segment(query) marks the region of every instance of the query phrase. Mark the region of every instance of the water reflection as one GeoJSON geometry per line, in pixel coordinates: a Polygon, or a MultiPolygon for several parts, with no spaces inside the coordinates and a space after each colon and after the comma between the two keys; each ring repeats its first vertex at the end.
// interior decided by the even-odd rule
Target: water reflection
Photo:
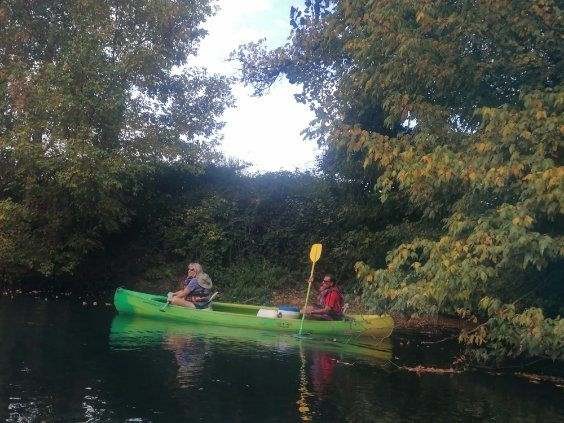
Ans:
{"type": "MultiPolygon", "coordinates": [[[[391,358],[391,344],[389,340],[383,340],[371,345],[351,343],[321,338],[299,338],[292,335],[252,330],[214,326],[202,326],[124,316],[116,316],[112,322],[110,334],[110,347],[116,350],[145,350],[152,347],[160,347],[173,354],[177,370],[175,377],[180,388],[196,387],[204,383],[198,378],[205,378],[206,359],[210,361],[209,368],[217,367],[217,363],[213,363],[213,352],[219,349],[228,350],[239,355],[248,361],[254,361],[258,358],[268,356],[289,363],[297,361],[298,366],[295,370],[296,383],[294,390],[296,397],[296,416],[303,421],[315,420],[316,408],[327,396],[334,382],[334,374],[338,365],[346,366],[351,361],[359,361],[385,367],[391,358]]],[[[268,383],[269,379],[276,380],[276,376],[271,374],[272,368],[259,373],[265,380],[261,384],[268,383]]],[[[222,383],[221,376],[211,382],[222,383]]],[[[244,383],[244,388],[250,388],[250,384],[244,383]]]]}
{"type": "Polygon", "coordinates": [[[120,350],[142,349],[148,346],[163,345],[165,349],[173,351],[180,363],[184,359],[194,360],[193,354],[185,352],[194,348],[199,349],[198,353],[200,357],[206,354],[206,347],[210,342],[224,344],[228,344],[231,350],[251,350],[257,354],[257,347],[282,355],[295,354],[301,351],[318,353],[316,360],[321,360],[319,353],[324,352],[337,354],[331,359],[326,359],[325,362],[347,357],[382,366],[387,364],[391,358],[391,343],[387,338],[371,344],[363,344],[341,340],[321,338],[299,338],[292,335],[246,329],[216,326],[203,326],[117,315],[112,321],[110,333],[110,347],[120,350]]]}
{"type": "Polygon", "coordinates": [[[113,310],[85,310],[79,305],[33,301],[5,302],[0,297],[0,421],[60,421],[64,422],[103,421],[185,421],[228,422],[349,421],[376,422],[423,421],[563,421],[564,411],[562,389],[546,384],[534,385],[514,377],[469,373],[457,375],[417,375],[399,371],[393,366],[385,366],[391,355],[386,342],[376,347],[306,339],[300,340],[293,336],[217,327],[198,327],[147,320],[116,318],[113,310]]]}
{"type": "Polygon", "coordinates": [[[312,386],[317,395],[323,396],[325,394],[333,379],[335,368],[338,362],[338,357],[323,351],[312,351],[311,356],[311,364],[310,369],[312,386]]]}
{"type": "Polygon", "coordinates": [[[189,336],[175,335],[169,335],[164,338],[163,346],[165,350],[169,350],[174,354],[178,367],[178,381],[180,387],[185,388],[193,385],[202,369],[207,348],[207,344],[201,339],[189,336]]]}
{"type": "Polygon", "coordinates": [[[301,365],[300,368],[300,375],[298,392],[297,409],[301,420],[305,422],[312,420],[312,412],[309,403],[309,398],[314,396],[308,389],[308,382],[306,373],[305,369],[306,365],[306,359],[303,350],[300,350],[301,365]]]}

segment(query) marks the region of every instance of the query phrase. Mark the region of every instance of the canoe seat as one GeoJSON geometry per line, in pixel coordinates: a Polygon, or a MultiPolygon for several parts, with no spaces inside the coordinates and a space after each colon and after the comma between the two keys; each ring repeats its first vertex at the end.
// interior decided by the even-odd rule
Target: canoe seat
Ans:
{"type": "Polygon", "coordinates": [[[206,302],[199,304],[198,304],[197,308],[200,309],[206,309],[211,310],[211,306],[213,299],[219,295],[219,291],[215,291],[206,302]]]}

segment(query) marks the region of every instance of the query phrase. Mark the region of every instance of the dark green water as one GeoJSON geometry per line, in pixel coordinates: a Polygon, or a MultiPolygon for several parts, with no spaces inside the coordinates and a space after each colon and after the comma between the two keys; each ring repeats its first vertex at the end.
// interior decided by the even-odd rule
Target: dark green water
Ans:
{"type": "Polygon", "coordinates": [[[136,319],[116,318],[111,308],[85,308],[65,302],[44,302],[28,298],[11,301],[0,299],[0,421],[18,422],[37,421],[91,422],[100,421],[124,421],[289,422],[305,420],[322,422],[421,421],[530,421],[555,422],[564,420],[564,390],[549,384],[532,384],[514,377],[477,374],[419,376],[399,370],[391,363],[400,353],[387,344],[374,348],[343,346],[330,341],[321,343],[258,332],[218,328],[196,328],[136,319]]]}

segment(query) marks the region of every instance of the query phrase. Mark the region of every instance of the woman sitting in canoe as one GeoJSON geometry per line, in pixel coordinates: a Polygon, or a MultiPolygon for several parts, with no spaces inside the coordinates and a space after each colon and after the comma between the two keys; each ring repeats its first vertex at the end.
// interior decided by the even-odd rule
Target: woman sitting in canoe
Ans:
{"type": "Polygon", "coordinates": [[[184,282],[184,288],[173,293],[169,293],[168,300],[171,304],[183,306],[191,308],[204,308],[208,305],[212,287],[213,286],[211,278],[207,274],[203,272],[202,266],[198,263],[190,263],[188,267],[188,274],[184,282]]]}
{"type": "Polygon", "coordinates": [[[309,318],[321,320],[341,320],[343,315],[343,296],[339,288],[331,275],[325,275],[320,285],[317,305],[313,306],[308,306],[301,311],[304,314],[309,318]]]}

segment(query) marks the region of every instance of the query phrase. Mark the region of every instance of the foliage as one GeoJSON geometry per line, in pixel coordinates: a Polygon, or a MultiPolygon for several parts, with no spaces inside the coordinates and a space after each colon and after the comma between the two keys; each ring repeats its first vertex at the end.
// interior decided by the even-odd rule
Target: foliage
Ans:
{"type": "Polygon", "coordinates": [[[222,287],[243,300],[247,289],[250,299],[257,298],[254,285],[266,285],[268,267],[273,281],[279,281],[279,269],[285,269],[284,283],[302,284],[307,268],[307,250],[313,242],[323,242],[326,253],[317,269],[332,272],[346,285],[352,281],[354,261],[361,259],[374,265],[383,265],[385,252],[407,238],[394,224],[414,230],[420,217],[400,197],[397,202],[407,210],[399,216],[393,206],[374,203],[369,190],[376,175],[365,173],[357,157],[351,161],[345,149],[330,149],[320,163],[323,175],[279,173],[244,177],[240,166],[227,164],[213,149],[221,112],[230,102],[226,79],[186,66],[204,32],[199,25],[213,11],[208,2],[147,1],[139,2],[37,2],[29,5],[13,0],[0,5],[0,203],[0,276],[3,283],[81,283],[81,288],[110,286],[142,280],[155,288],[181,274],[187,260],[201,260],[220,281],[226,273],[234,288],[222,287]],[[235,270],[247,264],[251,270],[235,270]]]}
{"type": "MultiPolygon", "coordinates": [[[[457,313],[466,318],[484,320],[482,340],[488,340],[473,358],[498,361],[505,357],[536,355],[561,359],[561,347],[562,277],[564,189],[562,150],[564,91],[562,87],[562,14],[556,1],[544,0],[483,1],[344,0],[332,2],[308,2],[302,14],[295,20],[291,40],[285,47],[268,52],[259,44],[245,46],[236,54],[244,66],[244,79],[262,92],[282,72],[293,82],[303,84],[303,93],[299,98],[316,110],[316,135],[323,142],[363,158],[366,169],[376,169],[376,192],[384,203],[406,196],[412,209],[420,211],[441,232],[420,236],[421,230],[388,254],[386,267],[378,269],[361,261],[357,266],[358,276],[364,283],[365,300],[375,308],[415,313],[457,313]],[[524,341],[528,330],[542,333],[543,347],[524,341]],[[494,309],[481,307],[485,298],[492,298],[502,305],[494,309]],[[533,315],[535,324],[522,323],[533,315]],[[512,318],[503,310],[515,310],[512,318]]],[[[461,340],[473,347],[473,338],[462,335],[461,340]]]]}
{"type": "Polygon", "coordinates": [[[486,363],[493,359],[499,364],[508,358],[520,357],[524,355],[534,357],[548,358],[554,360],[564,360],[564,319],[557,319],[545,318],[542,309],[534,307],[529,308],[520,313],[516,311],[515,304],[503,305],[497,300],[485,296],[480,302],[480,308],[486,312],[489,317],[487,328],[483,325],[478,326],[475,330],[461,332],[460,339],[466,343],[477,347],[469,352],[472,358],[479,363],[486,363]]]}
{"type": "MultiPolygon", "coordinates": [[[[249,176],[242,175],[238,167],[209,166],[198,176],[187,172],[181,167],[164,166],[152,176],[152,185],[145,184],[145,191],[139,194],[140,202],[147,205],[132,224],[129,236],[122,240],[115,240],[107,256],[116,263],[108,268],[131,266],[123,276],[154,280],[150,288],[164,289],[174,274],[181,275],[188,261],[196,260],[202,263],[223,291],[230,292],[241,300],[256,298],[256,289],[261,290],[269,268],[272,282],[283,280],[284,286],[291,288],[303,286],[309,266],[307,253],[311,244],[318,241],[324,244],[324,252],[317,271],[333,273],[349,291],[357,289],[353,279],[354,262],[360,257],[376,265],[384,263],[385,252],[406,239],[404,231],[387,225],[396,218],[395,211],[365,198],[364,191],[359,191],[348,183],[317,177],[309,173],[293,173],[283,172],[249,176]],[[251,277],[255,270],[236,270],[246,266],[257,269],[255,278],[251,277]],[[154,269],[160,269],[162,277],[152,276],[154,269]],[[284,269],[282,280],[277,269],[284,269]],[[243,298],[246,291],[249,298],[243,298]],[[234,289],[238,286],[246,289],[234,289]]],[[[406,221],[402,227],[409,229],[415,224],[406,221]]],[[[98,280],[111,276],[97,275],[98,280]]]]}
{"type": "Polygon", "coordinates": [[[288,274],[288,270],[283,266],[274,264],[264,259],[258,258],[247,258],[231,264],[227,267],[221,268],[212,265],[209,271],[218,276],[214,282],[222,297],[231,301],[255,304],[270,304],[274,291],[282,289],[289,283],[295,282],[288,274]]]}
{"type": "Polygon", "coordinates": [[[136,195],[142,188],[143,180],[159,162],[180,162],[195,171],[215,156],[212,148],[220,114],[229,102],[228,81],[219,76],[209,75],[203,70],[185,66],[188,56],[194,54],[203,35],[201,23],[213,12],[209,2],[169,1],[55,1],[27,2],[8,0],[0,5],[0,277],[3,282],[34,276],[66,277],[75,273],[88,255],[102,250],[109,237],[125,229],[135,216],[136,195]]]}
{"type": "Polygon", "coordinates": [[[316,117],[304,134],[323,145],[319,174],[284,173],[244,176],[241,166],[229,164],[214,150],[221,113],[231,102],[228,79],[186,65],[204,33],[200,24],[213,12],[209,2],[154,0],[135,1],[27,2],[8,0],[0,4],[0,281],[11,283],[63,280],[113,284],[142,279],[156,287],[181,273],[187,261],[201,260],[226,296],[242,301],[263,301],[270,289],[302,283],[308,266],[306,250],[314,242],[322,242],[326,248],[318,271],[334,272],[347,289],[356,290],[351,274],[355,263],[365,302],[374,309],[418,313],[457,314],[479,325],[459,337],[469,348],[467,357],[475,362],[501,364],[504,360],[532,356],[562,359],[564,170],[562,159],[563,112],[561,10],[554,0],[447,1],[383,0],[313,0],[291,10],[292,34],[288,45],[269,52],[260,42],[241,47],[233,56],[243,63],[243,79],[262,94],[281,73],[304,89],[296,100],[309,104],[316,117]]]}

